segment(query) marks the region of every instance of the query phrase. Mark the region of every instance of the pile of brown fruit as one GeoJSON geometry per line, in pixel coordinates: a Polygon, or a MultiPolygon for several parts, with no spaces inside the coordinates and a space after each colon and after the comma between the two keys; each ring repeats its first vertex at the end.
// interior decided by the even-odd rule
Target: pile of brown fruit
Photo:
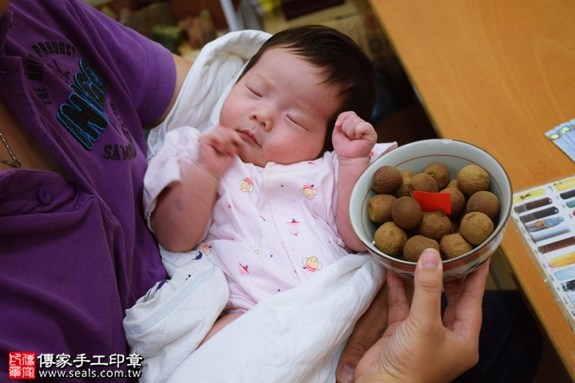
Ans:
{"type": "MultiPolygon", "coordinates": [[[[377,248],[386,254],[415,263],[422,251],[430,247],[438,250],[444,259],[451,259],[468,252],[485,241],[493,232],[500,208],[499,198],[489,190],[490,182],[489,174],[482,167],[473,164],[463,167],[452,181],[447,165],[439,162],[429,163],[419,174],[408,170],[399,170],[393,166],[381,166],[373,175],[372,188],[377,194],[370,198],[367,207],[370,220],[379,225],[374,236],[374,243],[377,248]],[[441,209],[425,211],[414,195],[414,191],[430,193],[450,193],[449,202],[452,211],[447,214],[441,209]]],[[[434,194],[427,194],[433,198],[434,194]]]]}

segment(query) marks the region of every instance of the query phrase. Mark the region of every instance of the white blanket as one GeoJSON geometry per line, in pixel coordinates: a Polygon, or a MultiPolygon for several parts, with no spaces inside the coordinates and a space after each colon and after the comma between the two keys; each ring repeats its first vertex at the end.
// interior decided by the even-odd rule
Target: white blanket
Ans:
{"type": "Polygon", "coordinates": [[[381,265],[370,255],[347,255],[323,270],[317,276],[297,287],[264,300],[220,331],[202,346],[196,349],[227,300],[227,290],[224,276],[207,261],[193,260],[177,269],[173,277],[158,290],[152,289],[150,294],[128,311],[125,321],[126,333],[133,352],[145,357],[141,382],[223,382],[310,383],[335,382],[335,368],[340,354],[357,320],[369,305],[385,276],[381,265]]]}
{"type": "MultiPolygon", "coordinates": [[[[128,342],[131,347],[130,353],[134,353],[143,357],[141,382],[166,382],[168,376],[178,368],[186,358],[195,351],[223,309],[228,298],[228,290],[225,277],[221,271],[205,259],[201,261],[190,261],[176,268],[170,275],[170,280],[158,282],[146,295],[138,300],[134,306],[126,311],[124,327],[128,342]]],[[[201,382],[192,378],[190,382],[201,382]]],[[[170,256],[166,250],[163,255],[170,256]]],[[[180,258],[185,257],[191,259],[182,254],[180,258]]]]}
{"type": "MultiPolygon", "coordinates": [[[[173,254],[162,249],[163,262],[171,277],[169,281],[161,281],[127,311],[124,326],[131,351],[144,357],[142,382],[227,382],[291,382],[304,383],[335,382],[335,368],[339,355],[357,320],[367,308],[386,277],[380,264],[369,255],[348,255],[322,270],[317,276],[297,287],[264,300],[218,333],[202,346],[197,348],[225,305],[228,295],[225,276],[204,257],[197,261],[194,254],[173,254]]],[[[200,129],[206,129],[217,122],[221,105],[246,62],[270,35],[259,31],[242,31],[229,33],[207,45],[195,62],[172,111],[164,122],[150,133],[148,144],[148,156],[152,157],[161,146],[167,130],[184,125],[192,125],[200,129]]]]}

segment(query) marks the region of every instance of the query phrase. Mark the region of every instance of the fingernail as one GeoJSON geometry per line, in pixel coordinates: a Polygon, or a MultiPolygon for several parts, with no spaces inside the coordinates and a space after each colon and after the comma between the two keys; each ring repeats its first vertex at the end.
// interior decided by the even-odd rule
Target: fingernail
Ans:
{"type": "Polygon", "coordinates": [[[422,254],[421,255],[423,268],[432,269],[437,269],[439,265],[439,261],[440,259],[436,252],[429,250],[424,250],[422,254]]]}
{"type": "Polygon", "coordinates": [[[349,365],[344,365],[338,370],[337,381],[339,383],[353,383],[355,380],[355,369],[353,366],[349,365]]]}

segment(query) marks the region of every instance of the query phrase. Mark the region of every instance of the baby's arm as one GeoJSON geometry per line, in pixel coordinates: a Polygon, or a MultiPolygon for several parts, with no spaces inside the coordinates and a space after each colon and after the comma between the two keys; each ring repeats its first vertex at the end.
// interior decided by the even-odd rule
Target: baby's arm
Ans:
{"type": "Polygon", "coordinates": [[[242,142],[235,131],[218,126],[201,138],[198,161],[193,162],[184,160],[180,160],[181,172],[181,180],[168,186],[159,196],[156,208],[152,216],[152,226],[159,243],[168,250],[174,252],[188,251],[194,248],[201,239],[209,222],[212,209],[217,197],[217,190],[219,179],[231,165],[237,152],[237,146],[242,142]]]}
{"type": "Polygon", "coordinates": [[[344,112],[339,115],[334,127],[332,139],[335,151],[337,155],[339,164],[338,171],[337,223],[339,233],[348,248],[355,251],[364,251],[365,247],[355,234],[352,228],[349,215],[349,202],[352,190],[359,177],[366,169],[370,163],[369,155],[377,140],[377,134],[373,126],[359,117],[353,112],[344,112]]]}

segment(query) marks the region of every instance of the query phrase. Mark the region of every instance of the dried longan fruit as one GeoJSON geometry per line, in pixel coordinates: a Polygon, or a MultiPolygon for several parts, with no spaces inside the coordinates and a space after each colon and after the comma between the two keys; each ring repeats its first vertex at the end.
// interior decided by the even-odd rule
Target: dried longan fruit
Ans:
{"type": "Polygon", "coordinates": [[[500,205],[498,197],[493,193],[489,191],[478,191],[469,197],[466,206],[466,212],[473,212],[477,211],[486,214],[491,220],[495,219],[499,213],[500,209],[500,205]]]}
{"type": "Polygon", "coordinates": [[[404,244],[407,240],[407,233],[394,223],[391,221],[383,224],[376,230],[374,237],[375,246],[381,251],[392,256],[398,256],[402,253],[404,244]]]}
{"type": "Polygon", "coordinates": [[[446,259],[451,259],[466,253],[472,250],[473,246],[468,242],[465,239],[460,233],[452,233],[444,236],[439,243],[441,252],[446,259]]]}
{"type": "Polygon", "coordinates": [[[461,221],[459,231],[467,241],[473,245],[479,245],[482,243],[493,233],[494,225],[492,221],[486,214],[479,212],[471,212],[464,215],[461,221]]]}
{"type": "Polygon", "coordinates": [[[419,223],[421,219],[423,213],[422,212],[421,207],[415,198],[407,196],[399,198],[393,203],[391,213],[393,221],[400,227],[404,229],[408,229],[416,227],[419,223]]]}
{"type": "Polygon", "coordinates": [[[457,186],[460,191],[467,197],[469,197],[475,193],[484,190],[488,190],[490,183],[489,175],[485,169],[480,166],[473,164],[464,167],[458,172],[457,179],[457,186]]]}
{"type": "Polygon", "coordinates": [[[457,184],[457,179],[455,179],[457,178],[453,179],[446,185],[445,189],[449,188],[453,188],[458,189],[457,184]]]}
{"type": "Polygon", "coordinates": [[[401,170],[400,172],[403,178],[404,177],[408,177],[410,178],[417,174],[413,171],[409,169],[403,169],[405,170],[401,170]]]}
{"type": "Polygon", "coordinates": [[[403,180],[402,184],[395,193],[394,192],[395,197],[399,198],[405,196],[411,196],[411,191],[412,193],[413,188],[411,184],[412,176],[416,174],[413,172],[408,172],[402,171],[402,176],[403,180]],[[413,173],[413,175],[409,174],[413,173]]]}
{"type": "Polygon", "coordinates": [[[442,193],[450,193],[451,213],[446,215],[452,220],[458,218],[464,210],[466,205],[466,201],[465,197],[462,192],[455,188],[446,188],[440,191],[442,193]]]}
{"type": "Polygon", "coordinates": [[[379,193],[390,194],[394,194],[403,182],[403,178],[400,172],[395,166],[386,165],[377,169],[374,173],[372,179],[372,188],[375,192],[379,193]]]}
{"type": "Polygon", "coordinates": [[[420,235],[416,235],[407,239],[407,240],[403,248],[403,257],[409,261],[416,262],[423,251],[428,248],[433,248],[439,251],[440,249],[439,244],[436,240],[420,235]]]}
{"type": "Polygon", "coordinates": [[[412,177],[411,178],[411,185],[414,190],[426,192],[438,192],[439,190],[437,183],[429,174],[423,173],[419,173],[412,177]]]}
{"type": "Polygon", "coordinates": [[[424,212],[420,221],[417,227],[417,233],[426,237],[439,241],[446,234],[450,233],[452,226],[451,221],[446,215],[439,211],[435,211],[433,212],[424,212]]]}
{"type": "Polygon", "coordinates": [[[395,196],[388,194],[377,194],[370,198],[367,205],[368,215],[371,221],[375,223],[382,223],[387,222],[392,220],[391,215],[391,208],[393,204],[397,198],[395,196]]]}
{"type": "Polygon", "coordinates": [[[433,162],[424,167],[422,172],[431,176],[436,182],[438,186],[439,190],[444,189],[450,181],[450,173],[448,168],[445,164],[438,162],[433,162]]]}

